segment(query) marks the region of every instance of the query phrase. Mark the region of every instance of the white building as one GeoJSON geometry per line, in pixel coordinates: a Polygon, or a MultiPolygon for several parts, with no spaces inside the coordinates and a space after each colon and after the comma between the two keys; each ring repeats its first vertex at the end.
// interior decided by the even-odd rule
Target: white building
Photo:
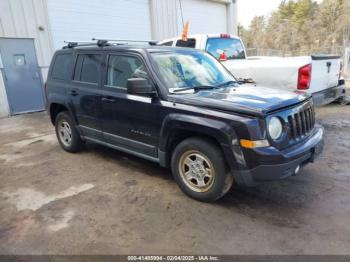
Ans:
{"type": "Polygon", "coordinates": [[[54,50],[62,47],[65,40],[74,41],[88,41],[93,37],[107,39],[152,39],[159,40],[180,35],[182,31],[182,22],[190,20],[190,34],[201,33],[219,33],[226,32],[235,34],[237,26],[236,0],[84,0],[0,0],[0,117],[26,112],[43,110],[45,103],[43,84],[46,78],[49,64],[54,50]]]}

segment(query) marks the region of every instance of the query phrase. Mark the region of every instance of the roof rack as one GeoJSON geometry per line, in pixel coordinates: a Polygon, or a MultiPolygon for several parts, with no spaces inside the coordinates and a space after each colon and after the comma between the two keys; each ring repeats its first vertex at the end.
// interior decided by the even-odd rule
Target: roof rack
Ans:
{"type": "Polygon", "coordinates": [[[138,43],[136,42],[143,43],[148,43],[150,45],[156,45],[157,43],[157,41],[155,40],[143,40],[127,39],[104,39],[92,38],[93,41],[102,41],[113,42],[119,44],[126,44],[130,42],[131,43],[138,43]]]}
{"type": "MultiPolygon", "coordinates": [[[[68,44],[62,48],[64,49],[69,48],[71,48],[85,46],[94,46],[96,45],[100,47],[106,46],[110,45],[108,43],[108,41],[104,40],[97,40],[96,38],[97,42],[81,41],[65,41],[63,42],[68,44]]],[[[94,38],[93,41],[95,40],[94,38]]]]}
{"type": "Polygon", "coordinates": [[[157,41],[153,40],[140,40],[120,39],[103,39],[91,38],[93,39],[91,40],[95,42],[84,41],[64,41],[67,45],[63,47],[63,49],[86,46],[93,46],[97,45],[99,47],[110,46],[111,42],[117,45],[122,45],[130,43],[138,43],[136,42],[143,43],[148,43],[148,44],[153,46],[157,44],[157,41]]]}

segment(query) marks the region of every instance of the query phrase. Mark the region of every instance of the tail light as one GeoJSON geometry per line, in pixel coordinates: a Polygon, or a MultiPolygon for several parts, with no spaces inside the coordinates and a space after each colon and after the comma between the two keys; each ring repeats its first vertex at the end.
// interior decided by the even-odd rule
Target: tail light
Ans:
{"type": "Polygon", "coordinates": [[[311,79],[312,68],[311,64],[309,64],[304,66],[300,68],[299,67],[298,76],[298,83],[297,88],[300,90],[305,90],[309,88],[311,79]]]}
{"type": "Polygon", "coordinates": [[[222,33],[220,34],[220,38],[231,38],[230,34],[222,33]]]}
{"type": "Polygon", "coordinates": [[[226,61],[227,59],[227,54],[226,56],[225,52],[223,52],[220,54],[219,61],[226,61]]]}

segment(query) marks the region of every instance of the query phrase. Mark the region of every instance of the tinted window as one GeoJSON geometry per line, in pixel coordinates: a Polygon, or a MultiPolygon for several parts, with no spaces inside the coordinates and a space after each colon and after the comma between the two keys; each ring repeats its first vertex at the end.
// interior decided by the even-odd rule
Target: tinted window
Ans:
{"type": "Polygon", "coordinates": [[[207,51],[211,54],[216,58],[219,59],[221,55],[224,51],[227,58],[228,59],[245,59],[245,55],[244,48],[241,41],[239,39],[227,38],[209,38],[207,41],[206,51],[207,51]]]}
{"type": "Polygon", "coordinates": [[[179,40],[176,42],[176,46],[179,47],[184,47],[195,48],[196,42],[196,40],[194,39],[187,39],[187,41],[179,40]]]}
{"type": "Polygon", "coordinates": [[[72,55],[70,54],[58,54],[60,55],[56,55],[52,70],[52,74],[51,74],[53,79],[63,80],[67,80],[70,79],[70,72],[72,60],[72,55]]]}
{"type": "Polygon", "coordinates": [[[90,83],[98,83],[98,78],[102,55],[90,54],[83,55],[78,55],[74,76],[74,80],[90,83]]]}
{"type": "Polygon", "coordinates": [[[169,41],[169,42],[162,43],[161,46],[172,46],[173,45],[173,41],[169,41]]]}
{"type": "Polygon", "coordinates": [[[109,86],[126,88],[127,80],[131,78],[148,78],[145,69],[141,60],[135,57],[110,55],[108,63],[107,78],[107,85],[109,86]]]}

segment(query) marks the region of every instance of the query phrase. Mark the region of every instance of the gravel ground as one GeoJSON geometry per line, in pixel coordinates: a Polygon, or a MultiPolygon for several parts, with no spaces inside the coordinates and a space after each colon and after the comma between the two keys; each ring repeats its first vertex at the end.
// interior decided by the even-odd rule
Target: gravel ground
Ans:
{"type": "Polygon", "coordinates": [[[262,184],[254,188],[233,187],[226,197],[213,204],[200,203],[185,196],[172,179],[169,171],[147,161],[96,145],[88,144],[87,149],[77,154],[66,153],[59,146],[46,113],[28,114],[0,120],[0,254],[192,254],[350,254],[350,106],[330,105],[317,110],[317,119],[325,128],[325,146],[323,154],[318,161],[303,168],[297,176],[281,181],[262,184]]]}

